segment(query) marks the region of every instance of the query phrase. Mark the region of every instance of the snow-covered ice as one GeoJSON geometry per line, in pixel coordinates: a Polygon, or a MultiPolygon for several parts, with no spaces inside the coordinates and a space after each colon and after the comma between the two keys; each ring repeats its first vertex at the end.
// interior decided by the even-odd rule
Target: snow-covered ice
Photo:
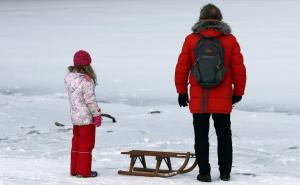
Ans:
{"type": "MultiPolygon", "coordinates": [[[[234,164],[231,185],[277,185],[300,185],[300,108],[299,104],[300,80],[298,73],[300,66],[297,60],[297,51],[300,46],[300,37],[296,37],[300,30],[300,17],[298,13],[300,2],[291,0],[285,1],[245,1],[231,0],[221,1],[171,0],[155,1],[119,0],[107,1],[103,0],[73,1],[1,0],[0,5],[1,70],[0,95],[0,185],[96,184],[111,185],[154,185],[162,184],[169,185],[200,184],[196,179],[197,169],[188,174],[167,178],[130,177],[117,175],[117,170],[128,168],[129,160],[127,156],[122,156],[119,152],[135,149],[174,151],[193,151],[193,141],[192,118],[187,109],[180,109],[177,105],[175,88],[173,84],[174,67],[184,38],[197,18],[201,6],[209,2],[214,2],[222,8],[225,21],[229,22],[242,47],[248,72],[248,81],[246,95],[240,105],[236,106],[232,114],[232,121],[234,152],[234,164]],[[92,179],[80,179],[69,176],[69,161],[71,138],[71,130],[68,100],[63,87],[63,79],[67,66],[71,63],[74,51],[81,48],[91,51],[95,68],[99,77],[99,86],[97,86],[97,96],[103,112],[111,114],[117,118],[117,124],[105,118],[103,126],[97,130],[96,146],[93,153],[93,168],[100,173],[99,177],[92,179]],[[54,122],[64,123],[65,127],[55,127],[54,122]],[[148,114],[157,110],[162,112],[159,114],[148,114]]],[[[215,132],[211,128],[211,159],[213,184],[224,184],[218,179],[215,132]]]]}
{"type": "MultiPolygon", "coordinates": [[[[70,129],[68,111],[68,103],[67,99],[54,96],[15,96],[1,95],[0,100],[8,103],[0,108],[2,114],[1,119],[0,158],[0,184],[81,184],[134,184],[140,185],[149,184],[199,184],[196,180],[197,170],[187,174],[166,179],[138,177],[127,177],[117,175],[118,169],[127,169],[129,164],[128,156],[121,156],[119,152],[134,149],[173,151],[193,151],[193,132],[191,124],[191,116],[187,110],[181,110],[174,105],[136,106],[120,104],[101,103],[103,111],[111,114],[117,118],[117,124],[106,118],[103,126],[97,130],[97,140],[93,158],[93,168],[101,173],[100,177],[95,179],[78,179],[69,176],[69,165],[70,143],[72,134],[70,129]],[[55,120],[67,125],[64,127],[58,127],[54,125],[55,120]],[[161,114],[148,114],[154,110],[160,110],[161,114]],[[30,117],[25,115],[35,115],[30,117]]],[[[232,117],[234,156],[233,178],[230,184],[300,184],[300,158],[299,154],[300,144],[300,128],[298,124],[300,115],[290,115],[282,113],[255,112],[255,118],[253,112],[234,110],[232,117]]],[[[213,169],[213,179],[215,184],[221,183],[218,179],[216,148],[216,135],[211,129],[211,161],[213,169]]]]}

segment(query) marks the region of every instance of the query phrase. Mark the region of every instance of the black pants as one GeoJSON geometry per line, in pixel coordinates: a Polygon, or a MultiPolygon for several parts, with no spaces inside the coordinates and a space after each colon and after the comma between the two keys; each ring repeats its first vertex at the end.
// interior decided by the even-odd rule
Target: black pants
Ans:
{"type": "Polygon", "coordinates": [[[232,140],[231,129],[230,114],[214,114],[207,113],[209,114],[193,114],[193,121],[195,136],[195,148],[196,158],[199,168],[200,174],[206,174],[210,173],[209,154],[209,121],[211,114],[214,121],[214,125],[216,132],[218,144],[218,160],[219,170],[221,174],[228,174],[231,172],[232,164],[232,140]]]}

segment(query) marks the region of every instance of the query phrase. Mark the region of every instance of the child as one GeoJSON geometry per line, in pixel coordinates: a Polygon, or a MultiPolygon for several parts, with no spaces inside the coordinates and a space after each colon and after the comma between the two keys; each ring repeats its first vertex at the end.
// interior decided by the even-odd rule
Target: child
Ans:
{"type": "Polygon", "coordinates": [[[64,79],[66,88],[68,92],[70,102],[71,112],[71,118],[73,125],[73,133],[71,155],[71,175],[79,177],[95,177],[98,175],[96,171],[91,171],[92,151],[94,147],[95,141],[95,128],[101,126],[101,111],[97,104],[95,95],[96,75],[92,67],[90,66],[91,62],[91,58],[88,52],[81,50],[76,52],[74,56],[74,66],[71,66],[68,68],[69,72],[64,79]]]}

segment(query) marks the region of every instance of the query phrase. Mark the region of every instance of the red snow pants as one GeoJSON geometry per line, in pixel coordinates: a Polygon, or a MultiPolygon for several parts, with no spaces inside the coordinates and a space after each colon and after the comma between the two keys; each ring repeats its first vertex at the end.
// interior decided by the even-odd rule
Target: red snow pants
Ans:
{"type": "Polygon", "coordinates": [[[93,149],[95,144],[95,133],[96,129],[95,125],[91,124],[88,125],[80,126],[73,125],[73,130],[72,146],[71,151],[71,175],[80,175],[84,177],[87,177],[91,175],[92,152],[93,149]]]}

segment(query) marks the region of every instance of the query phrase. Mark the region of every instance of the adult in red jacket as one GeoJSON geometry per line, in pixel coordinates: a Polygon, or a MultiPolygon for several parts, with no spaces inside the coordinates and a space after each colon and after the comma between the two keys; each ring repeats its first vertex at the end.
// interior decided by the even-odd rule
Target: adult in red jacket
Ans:
{"type": "Polygon", "coordinates": [[[231,33],[229,25],[222,21],[222,15],[219,8],[212,4],[208,4],[201,9],[199,21],[191,28],[193,32],[187,36],[184,43],[176,66],[175,77],[175,83],[178,94],[178,101],[180,106],[187,106],[189,102],[190,111],[193,115],[193,121],[195,133],[195,150],[200,171],[197,179],[201,181],[211,181],[210,173],[208,131],[209,133],[209,121],[211,114],[213,119],[218,139],[218,153],[220,176],[221,180],[229,180],[232,164],[232,144],[230,123],[230,114],[232,110],[232,105],[241,100],[244,93],[246,81],[246,70],[243,61],[243,57],[240,50],[240,47],[236,39],[231,33]],[[226,69],[224,79],[218,87],[210,88],[205,88],[198,84],[195,77],[191,72],[191,68],[195,63],[195,48],[199,40],[205,37],[214,37],[219,39],[224,49],[224,65],[226,69]],[[190,82],[190,101],[188,95],[188,85],[190,82]]]}

